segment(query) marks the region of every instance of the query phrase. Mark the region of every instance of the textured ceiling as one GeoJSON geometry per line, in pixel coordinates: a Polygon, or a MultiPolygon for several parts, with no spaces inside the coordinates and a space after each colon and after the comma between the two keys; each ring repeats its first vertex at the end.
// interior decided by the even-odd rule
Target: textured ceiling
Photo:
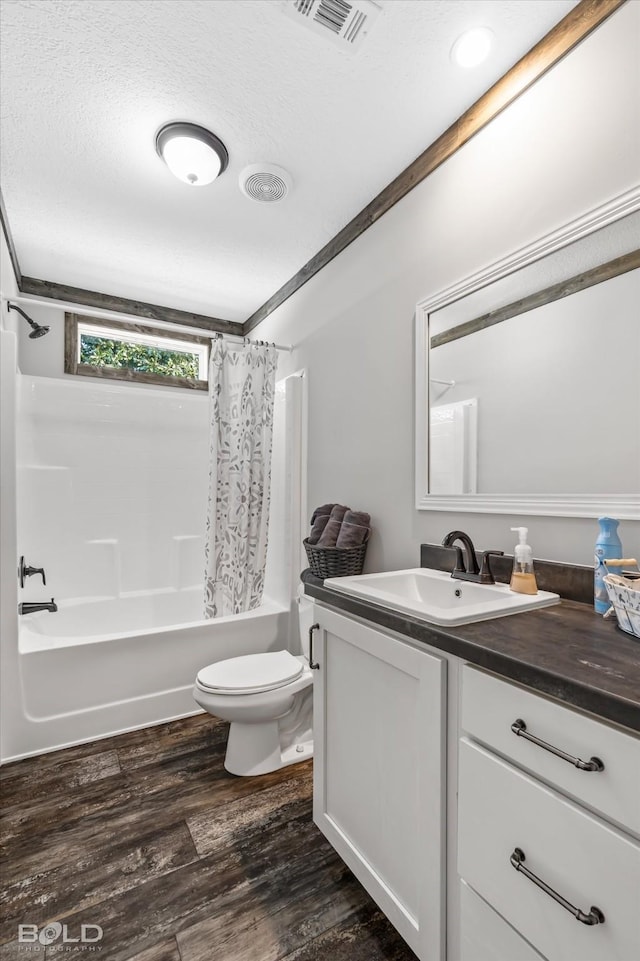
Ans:
{"type": "Polygon", "coordinates": [[[245,320],[576,4],[576,0],[380,0],[381,13],[359,51],[343,50],[283,15],[284,0],[2,0],[1,64],[2,187],[9,223],[23,275],[238,321],[245,320]],[[212,130],[226,143],[231,159],[225,175],[208,187],[191,188],[174,179],[154,151],[157,128],[174,120],[191,120],[212,130]],[[238,187],[238,175],[247,164],[275,163],[290,171],[294,188],[282,203],[265,206],[247,199],[238,187]],[[490,26],[496,37],[495,52],[487,63],[470,71],[453,66],[449,53],[458,34],[475,25],[490,26]]]}

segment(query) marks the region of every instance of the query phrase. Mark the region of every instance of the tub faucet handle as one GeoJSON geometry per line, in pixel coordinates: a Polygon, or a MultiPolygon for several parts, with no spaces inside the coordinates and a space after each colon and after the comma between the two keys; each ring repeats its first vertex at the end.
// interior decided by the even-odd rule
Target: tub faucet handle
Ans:
{"type": "Polygon", "coordinates": [[[35,574],[41,574],[43,585],[46,585],[45,571],[44,568],[38,568],[25,565],[25,561],[24,556],[21,556],[19,564],[18,573],[21,588],[23,588],[25,579],[35,574]]]}

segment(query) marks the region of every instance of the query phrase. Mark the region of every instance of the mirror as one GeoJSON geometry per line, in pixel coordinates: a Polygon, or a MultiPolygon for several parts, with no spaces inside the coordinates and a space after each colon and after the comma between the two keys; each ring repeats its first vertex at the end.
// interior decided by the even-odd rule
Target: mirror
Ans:
{"type": "Polygon", "coordinates": [[[416,312],[416,507],[420,509],[594,517],[607,512],[623,520],[640,518],[640,250],[640,189],[625,194],[473,276],[419,303],[416,312]]]}

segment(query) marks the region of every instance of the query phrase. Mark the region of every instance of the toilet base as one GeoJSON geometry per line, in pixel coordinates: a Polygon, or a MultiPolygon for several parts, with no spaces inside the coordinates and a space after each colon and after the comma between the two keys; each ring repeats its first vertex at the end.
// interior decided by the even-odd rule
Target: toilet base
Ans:
{"type": "Polygon", "coordinates": [[[268,773],[309,758],[313,756],[313,739],[309,737],[297,743],[290,743],[284,749],[281,744],[281,734],[278,719],[258,724],[233,721],[230,726],[224,766],[229,773],[239,776],[253,776],[268,773]]]}

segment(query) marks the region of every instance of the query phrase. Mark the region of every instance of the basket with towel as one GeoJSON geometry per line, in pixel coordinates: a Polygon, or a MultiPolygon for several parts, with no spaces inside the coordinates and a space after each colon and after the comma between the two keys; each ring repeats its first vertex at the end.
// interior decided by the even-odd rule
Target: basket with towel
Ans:
{"type": "Polygon", "coordinates": [[[603,578],[612,607],[608,611],[605,617],[614,610],[620,629],[640,639],[640,583],[637,559],[633,558],[618,560],[606,560],[605,563],[609,572],[603,578]],[[635,564],[636,570],[623,573],[611,573],[612,568],[630,567],[635,564]]]}
{"type": "Polygon", "coordinates": [[[336,504],[325,504],[315,510],[311,519],[311,530],[309,536],[303,541],[312,573],[321,578],[354,575],[362,573],[370,530],[370,515],[365,512],[352,510],[344,505],[336,504]]]}

